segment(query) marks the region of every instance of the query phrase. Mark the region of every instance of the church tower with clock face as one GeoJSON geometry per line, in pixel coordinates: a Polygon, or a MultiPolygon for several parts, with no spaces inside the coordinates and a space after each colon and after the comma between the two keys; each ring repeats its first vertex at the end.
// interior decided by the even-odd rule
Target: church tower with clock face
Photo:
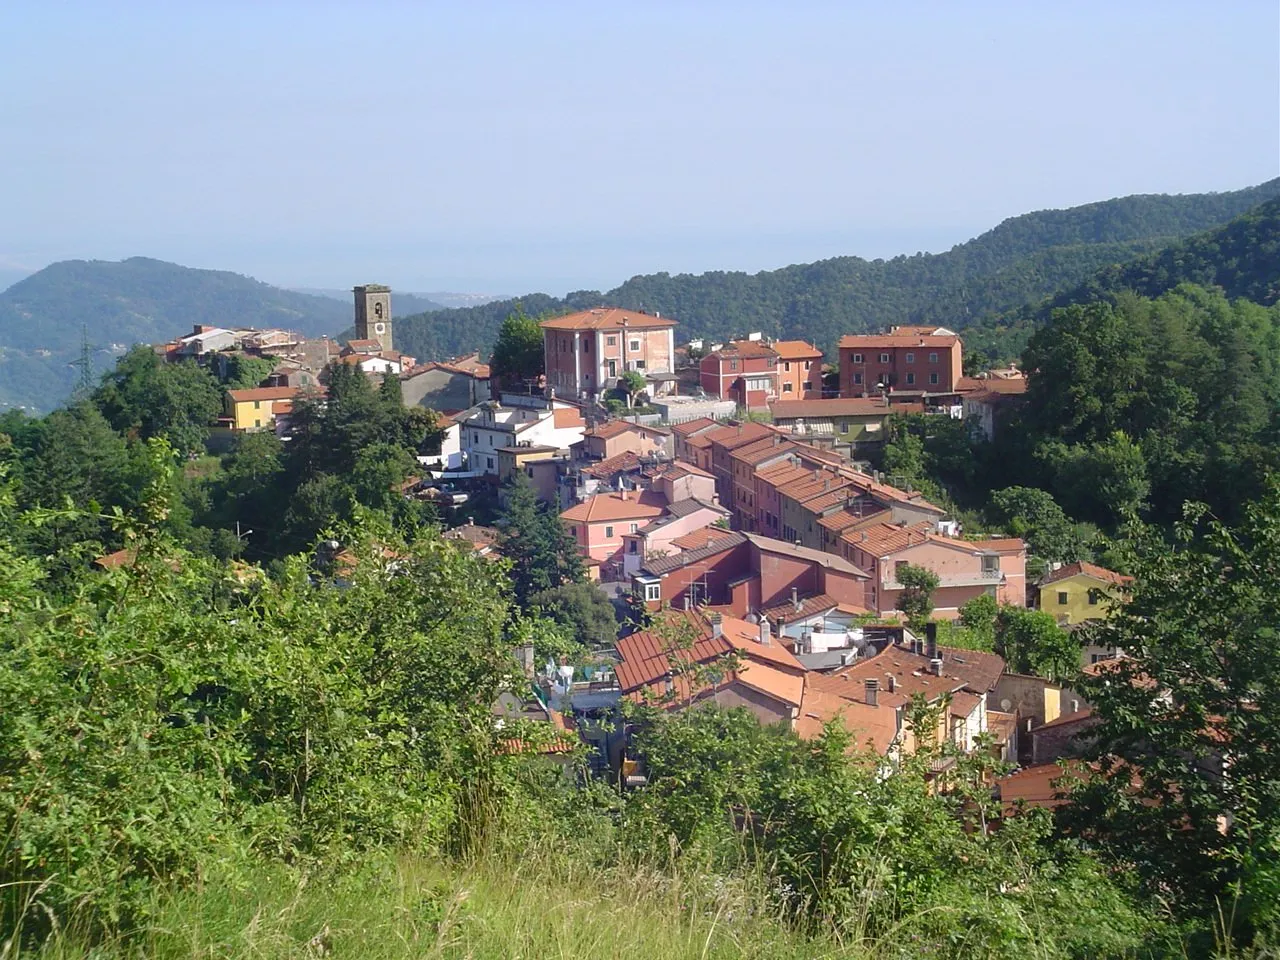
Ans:
{"type": "Polygon", "coordinates": [[[381,351],[392,351],[393,345],[390,287],[379,284],[369,284],[354,287],[356,339],[375,340],[381,345],[381,351]]]}

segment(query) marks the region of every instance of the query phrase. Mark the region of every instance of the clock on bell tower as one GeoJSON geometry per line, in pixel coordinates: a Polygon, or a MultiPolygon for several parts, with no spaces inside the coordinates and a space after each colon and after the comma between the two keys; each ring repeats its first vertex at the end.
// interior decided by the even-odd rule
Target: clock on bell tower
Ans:
{"type": "Polygon", "coordinates": [[[376,340],[384,351],[393,350],[393,338],[390,293],[390,287],[379,284],[367,284],[354,287],[356,339],[365,340],[376,340]]]}

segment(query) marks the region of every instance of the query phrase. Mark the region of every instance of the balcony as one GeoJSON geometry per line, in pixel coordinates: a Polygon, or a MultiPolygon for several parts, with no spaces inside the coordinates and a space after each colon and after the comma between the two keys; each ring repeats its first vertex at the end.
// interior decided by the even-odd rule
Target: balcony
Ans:
{"type": "MultiPolygon", "coordinates": [[[[1005,583],[1004,571],[998,570],[944,575],[939,575],[938,588],[952,587],[997,586],[1005,583]]],[[[901,590],[905,587],[895,580],[890,580],[883,583],[883,590],[901,590]]]]}

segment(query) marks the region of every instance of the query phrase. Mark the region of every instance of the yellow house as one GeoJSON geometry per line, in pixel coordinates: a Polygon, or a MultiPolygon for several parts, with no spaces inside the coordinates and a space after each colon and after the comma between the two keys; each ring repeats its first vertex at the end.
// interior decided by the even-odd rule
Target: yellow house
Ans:
{"type": "Polygon", "coordinates": [[[1120,597],[1123,587],[1131,582],[1131,578],[1088,562],[1078,562],[1064,566],[1042,578],[1039,587],[1040,609],[1053,615],[1064,626],[1082,623],[1087,620],[1106,618],[1109,609],[1120,597]]]}
{"type": "MultiPolygon", "coordinates": [[[[1069,628],[1088,621],[1107,617],[1111,608],[1122,599],[1124,589],[1133,579],[1088,562],[1078,562],[1061,567],[1042,579],[1039,586],[1039,605],[1041,610],[1052,614],[1062,626],[1069,628]]],[[[1120,652],[1110,647],[1087,645],[1081,651],[1082,666],[1113,658],[1120,652]]]]}
{"type": "Polygon", "coordinates": [[[259,387],[249,389],[229,390],[227,394],[228,416],[232,422],[233,429],[237,431],[251,431],[271,428],[277,413],[284,413],[292,409],[292,404],[300,391],[295,387],[259,387]]]}

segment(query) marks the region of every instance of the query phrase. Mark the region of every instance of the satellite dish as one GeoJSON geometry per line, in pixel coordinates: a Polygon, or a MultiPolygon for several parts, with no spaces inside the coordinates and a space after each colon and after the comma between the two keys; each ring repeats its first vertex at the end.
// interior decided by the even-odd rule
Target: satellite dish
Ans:
{"type": "Polygon", "coordinates": [[[1001,712],[1010,712],[1012,704],[1009,699],[1006,698],[1001,700],[1001,712]]]}

